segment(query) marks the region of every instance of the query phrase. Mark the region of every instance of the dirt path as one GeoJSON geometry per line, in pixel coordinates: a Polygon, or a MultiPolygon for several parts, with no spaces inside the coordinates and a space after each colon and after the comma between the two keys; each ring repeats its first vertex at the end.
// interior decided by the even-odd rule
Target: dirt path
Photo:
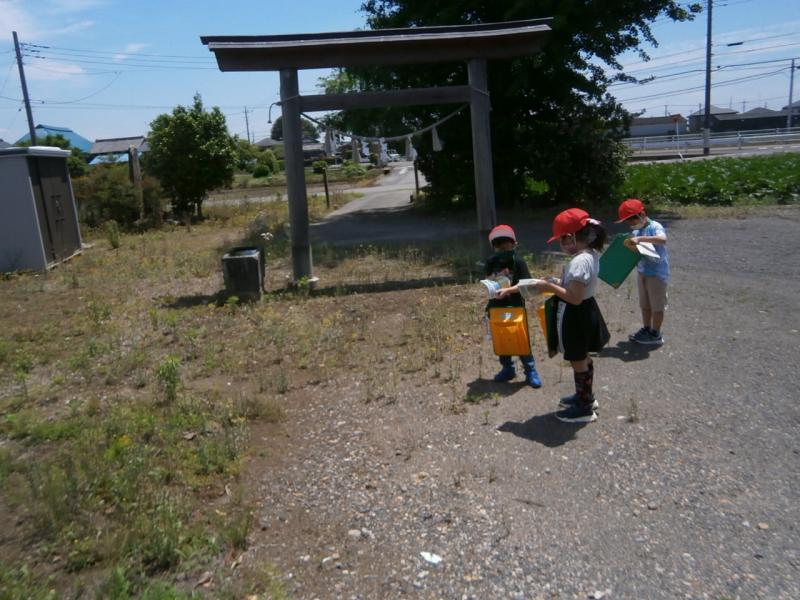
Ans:
{"type": "MultiPolygon", "coordinates": [[[[362,368],[365,376],[301,390],[287,397],[288,421],[262,438],[264,456],[250,466],[260,510],[244,563],[275,565],[285,577],[286,588],[294,598],[797,598],[800,594],[800,460],[797,353],[800,337],[800,266],[790,252],[800,221],[798,209],[744,218],[668,222],[673,273],[664,347],[647,355],[627,342],[627,334],[638,327],[636,294],[630,280],[617,291],[604,286],[599,299],[612,332],[612,343],[596,360],[596,391],[601,407],[600,420],[583,428],[561,424],[552,417],[559,396],[571,391],[570,373],[560,360],[543,358],[541,339],[534,340],[544,387],[536,391],[517,383],[497,385],[488,380],[497,367],[485,342],[478,342],[455,362],[400,376],[392,394],[376,398],[365,389],[369,375],[386,381],[396,376],[391,362],[396,352],[415,350],[392,348],[362,368]],[[477,405],[462,402],[469,392],[490,396],[477,405]]],[[[347,297],[348,308],[366,316],[380,307],[383,321],[369,324],[367,335],[384,335],[406,320],[414,303],[455,295],[481,297],[470,285],[438,290],[411,290],[347,297]]],[[[464,322],[464,337],[481,339],[473,322],[464,322]]]]}

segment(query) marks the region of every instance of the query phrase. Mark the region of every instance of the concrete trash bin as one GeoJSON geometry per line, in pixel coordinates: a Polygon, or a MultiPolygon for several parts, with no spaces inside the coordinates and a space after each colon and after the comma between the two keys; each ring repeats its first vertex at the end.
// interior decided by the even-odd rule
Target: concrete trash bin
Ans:
{"type": "Polygon", "coordinates": [[[265,265],[261,251],[255,247],[238,247],[232,249],[222,257],[222,264],[224,281],[226,292],[229,296],[234,295],[243,300],[253,301],[261,299],[265,276],[265,265]]]}

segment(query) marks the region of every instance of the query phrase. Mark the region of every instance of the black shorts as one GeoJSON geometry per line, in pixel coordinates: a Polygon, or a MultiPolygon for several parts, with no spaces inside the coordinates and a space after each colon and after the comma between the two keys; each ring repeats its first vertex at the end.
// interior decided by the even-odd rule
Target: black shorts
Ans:
{"type": "Polygon", "coordinates": [[[578,361],[585,359],[589,352],[599,352],[609,341],[610,335],[598,305],[594,297],[585,300],[579,305],[564,303],[565,307],[560,324],[560,345],[563,350],[563,356],[565,360],[578,361]]]}

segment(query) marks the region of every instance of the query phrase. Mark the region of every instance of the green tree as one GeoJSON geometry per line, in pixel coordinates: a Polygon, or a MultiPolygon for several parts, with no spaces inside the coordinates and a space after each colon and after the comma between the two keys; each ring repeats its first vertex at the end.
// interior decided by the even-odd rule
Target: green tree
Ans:
{"type": "MultiPolygon", "coordinates": [[[[67,165],[71,178],[76,178],[85,175],[89,169],[86,154],[76,147],[72,147],[70,141],[60,134],[49,134],[43,138],[37,138],[37,146],[47,146],[56,147],[70,151],[71,155],[67,159],[67,165]]],[[[18,144],[21,146],[30,146],[31,142],[28,140],[18,144]]]]}
{"type": "MultiPolygon", "coordinates": [[[[497,202],[511,204],[527,197],[574,203],[608,199],[621,182],[625,155],[619,139],[630,116],[610,93],[612,82],[632,80],[624,74],[616,57],[631,49],[646,57],[640,46],[644,41],[656,43],[649,25],[661,15],[678,20],[690,19],[700,6],[685,6],[673,0],[629,0],[625,2],[606,2],[598,0],[492,0],[444,0],[435,3],[415,0],[366,0],[362,6],[371,29],[498,22],[553,16],[552,32],[538,55],[489,61],[489,80],[492,108],[492,149],[497,202]],[[611,74],[599,66],[602,62],[611,68],[611,74]]],[[[438,129],[445,148],[440,152],[432,152],[430,135],[415,140],[420,167],[431,184],[431,193],[450,204],[453,200],[474,201],[470,114],[465,110],[438,129]]],[[[468,82],[465,63],[346,69],[321,82],[326,91],[371,90],[462,84],[468,82]]],[[[425,126],[452,111],[453,107],[423,108],[351,111],[337,115],[342,129],[365,135],[396,135],[425,126]],[[374,123],[380,123],[380,132],[374,131],[374,123]]]]}
{"type": "Polygon", "coordinates": [[[231,184],[237,159],[236,144],[227,131],[225,118],[217,106],[205,112],[200,95],[196,93],[191,107],[177,106],[172,113],[159,115],[151,124],[148,136],[149,150],[144,156],[146,170],[159,179],[163,188],[172,197],[173,209],[179,215],[190,215],[196,210],[197,216],[202,217],[202,203],[208,191],[231,184]]]}
{"type": "Polygon", "coordinates": [[[129,178],[128,166],[124,164],[107,163],[94,166],[86,176],[73,179],[73,187],[81,221],[92,227],[97,227],[111,220],[127,228],[134,226],[161,226],[163,208],[162,193],[157,181],[151,177],[144,177],[142,183],[145,218],[144,224],[139,222],[139,201],[134,187],[129,178]]]}
{"type": "Polygon", "coordinates": [[[252,144],[248,141],[237,136],[234,136],[234,140],[236,145],[236,169],[239,171],[251,172],[255,166],[258,156],[259,151],[258,147],[252,144]]]}
{"type": "MultiPolygon", "coordinates": [[[[319,133],[314,123],[305,118],[301,118],[301,125],[303,141],[310,142],[317,142],[319,139],[319,133]]],[[[270,136],[274,140],[283,140],[282,125],[282,116],[276,119],[273,123],[270,136]]]]}
{"type": "Polygon", "coordinates": [[[265,149],[265,150],[258,152],[255,165],[251,173],[256,177],[266,177],[278,172],[278,161],[274,153],[269,149],[265,149]]]}

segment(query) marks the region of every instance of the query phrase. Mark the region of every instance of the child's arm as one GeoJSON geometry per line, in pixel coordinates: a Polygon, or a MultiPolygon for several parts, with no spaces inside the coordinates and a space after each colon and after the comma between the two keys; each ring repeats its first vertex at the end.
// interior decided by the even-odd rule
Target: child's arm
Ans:
{"type": "Polygon", "coordinates": [[[637,236],[629,238],[632,243],[635,244],[641,243],[643,242],[655,244],[667,244],[667,238],[665,234],[660,235],[646,236],[637,236]]]}
{"type": "MultiPolygon", "coordinates": [[[[578,305],[583,301],[583,296],[586,284],[577,280],[570,281],[566,288],[556,283],[544,280],[536,284],[536,289],[543,292],[551,292],[569,304],[578,305]]],[[[502,298],[505,296],[519,291],[519,285],[498,290],[497,297],[502,298]]]]}
{"type": "Polygon", "coordinates": [[[572,280],[568,283],[566,288],[556,283],[545,280],[536,285],[537,289],[543,292],[551,292],[566,302],[573,305],[578,305],[582,303],[586,284],[578,280],[572,280]]]}

